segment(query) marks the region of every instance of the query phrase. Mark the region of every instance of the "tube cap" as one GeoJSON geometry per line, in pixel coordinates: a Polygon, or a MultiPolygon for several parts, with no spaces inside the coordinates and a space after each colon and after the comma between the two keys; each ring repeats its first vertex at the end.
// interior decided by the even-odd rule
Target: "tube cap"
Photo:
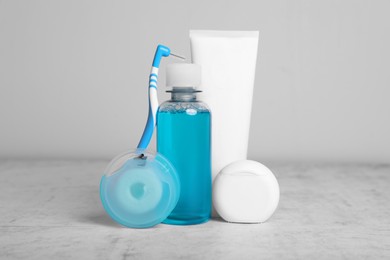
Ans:
{"type": "Polygon", "coordinates": [[[264,222],[271,217],[278,205],[280,193],[278,183],[272,172],[265,166],[258,162],[249,160],[242,160],[230,164],[221,170],[214,180],[213,187],[213,204],[216,210],[223,219],[229,222],[244,223],[259,223],[264,222]]]}
{"type": "Polygon", "coordinates": [[[180,184],[178,175],[175,169],[172,165],[165,157],[158,153],[157,154],[145,153],[141,156],[135,152],[127,152],[113,159],[107,168],[104,176],[102,177],[100,187],[100,195],[103,206],[110,217],[121,225],[134,228],[144,228],[151,227],[160,223],[167,218],[176,205],[178,201],[180,193],[180,184]]]}
{"type": "Polygon", "coordinates": [[[201,68],[198,64],[182,63],[174,63],[172,64],[168,64],[166,68],[166,87],[196,87],[200,85],[201,81],[201,68]]]}

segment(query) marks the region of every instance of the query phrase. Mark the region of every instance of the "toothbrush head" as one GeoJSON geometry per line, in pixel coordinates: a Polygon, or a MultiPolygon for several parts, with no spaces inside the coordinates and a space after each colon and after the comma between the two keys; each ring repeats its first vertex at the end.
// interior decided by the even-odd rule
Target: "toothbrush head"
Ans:
{"type": "Polygon", "coordinates": [[[157,50],[157,52],[160,52],[162,56],[167,57],[169,56],[171,52],[169,47],[162,45],[158,45],[157,50]]]}
{"type": "Polygon", "coordinates": [[[156,68],[160,68],[159,67],[162,57],[167,57],[169,56],[171,52],[169,48],[163,45],[158,45],[158,47],[157,47],[152,66],[156,68]]]}
{"type": "Polygon", "coordinates": [[[177,54],[172,53],[170,49],[166,46],[162,45],[158,45],[157,47],[152,66],[156,68],[160,68],[159,67],[162,57],[168,57],[169,55],[185,60],[185,57],[182,56],[177,54]]]}

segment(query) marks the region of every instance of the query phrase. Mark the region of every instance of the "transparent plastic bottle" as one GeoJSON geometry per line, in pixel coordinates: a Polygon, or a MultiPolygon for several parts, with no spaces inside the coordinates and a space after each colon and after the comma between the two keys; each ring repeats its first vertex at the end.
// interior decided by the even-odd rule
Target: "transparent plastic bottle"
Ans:
{"type": "Polygon", "coordinates": [[[157,114],[157,150],[169,160],[176,169],[180,179],[181,191],[178,203],[174,209],[168,217],[163,223],[178,225],[187,225],[203,223],[209,220],[211,215],[211,118],[210,111],[206,104],[196,99],[196,93],[201,92],[191,87],[173,87],[171,94],[171,100],[165,102],[161,105],[157,114]]]}

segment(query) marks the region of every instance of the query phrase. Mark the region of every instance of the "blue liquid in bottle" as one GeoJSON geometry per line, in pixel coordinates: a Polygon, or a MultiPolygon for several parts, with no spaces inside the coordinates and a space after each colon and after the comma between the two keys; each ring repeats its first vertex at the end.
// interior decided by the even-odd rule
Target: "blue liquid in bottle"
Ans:
{"type": "Polygon", "coordinates": [[[181,189],[179,200],[173,211],[163,223],[178,225],[188,225],[206,222],[210,219],[211,211],[211,122],[210,111],[205,104],[196,100],[196,91],[192,88],[184,90],[172,90],[172,100],[166,102],[161,105],[157,117],[157,151],[162,154],[173,164],[177,171],[180,179],[181,189]]]}

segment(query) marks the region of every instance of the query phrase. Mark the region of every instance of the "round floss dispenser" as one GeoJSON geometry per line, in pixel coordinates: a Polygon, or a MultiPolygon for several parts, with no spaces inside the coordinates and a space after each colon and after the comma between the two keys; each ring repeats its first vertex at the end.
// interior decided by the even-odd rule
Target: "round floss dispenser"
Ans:
{"type": "Polygon", "coordinates": [[[221,170],[216,177],[213,184],[213,204],[216,210],[223,219],[228,222],[241,223],[262,223],[269,219],[276,210],[279,200],[280,193],[278,183],[273,173],[265,166],[259,162],[248,160],[241,160],[228,165],[221,170]]]}
{"type": "Polygon", "coordinates": [[[100,195],[103,206],[110,217],[115,221],[124,226],[134,228],[144,228],[151,227],[160,223],[168,216],[176,205],[178,201],[180,193],[180,182],[176,170],[172,165],[165,157],[158,153],[154,154],[145,152],[141,153],[133,152],[127,152],[114,158],[108,166],[101,180],[100,187],[100,195]]]}

